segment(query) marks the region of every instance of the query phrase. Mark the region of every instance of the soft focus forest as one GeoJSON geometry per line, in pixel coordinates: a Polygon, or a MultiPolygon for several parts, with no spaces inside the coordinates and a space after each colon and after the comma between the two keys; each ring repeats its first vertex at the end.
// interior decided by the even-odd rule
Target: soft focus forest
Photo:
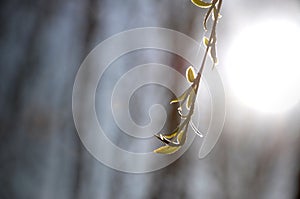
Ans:
{"type": "MultiPolygon", "coordinates": [[[[230,43],[239,29],[254,21],[258,21],[268,13],[276,13],[281,16],[286,15],[295,20],[300,28],[300,0],[255,0],[249,1],[223,0],[222,17],[218,25],[218,48],[219,64],[217,68],[223,80],[226,96],[226,118],[223,131],[216,145],[210,154],[202,160],[198,158],[199,147],[196,141],[188,151],[172,164],[160,170],[142,174],[133,174],[117,171],[104,165],[94,158],[83,145],[78,135],[74,124],[72,112],[72,92],[76,74],[83,60],[96,45],[113,35],[129,29],[145,27],[163,27],[181,32],[200,42],[204,33],[202,22],[205,12],[195,6],[188,0],[115,0],[63,0],[57,1],[11,0],[0,3],[0,130],[0,199],[22,198],[35,199],[86,199],[90,198],[113,199],[129,198],[134,199],[178,198],[211,199],[251,199],[255,198],[268,199],[300,199],[300,103],[281,114],[262,114],[239,103],[229,86],[230,79],[226,76],[226,57],[230,43]]],[[[97,89],[97,112],[100,122],[111,135],[107,136],[120,147],[136,151],[140,150],[126,137],[119,136],[122,132],[113,121],[109,99],[114,85],[123,73],[138,64],[153,62],[163,62],[184,74],[188,64],[184,59],[168,53],[151,50],[145,50],[141,52],[135,52],[115,62],[106,72],[97,89]]],[[[175,95],[156,85],[149,85],[138,90],[131,102],[133,120],[140,124],[146,124],[149,105],[159,102],[168,108],[168,119],[164,129],[172,129],[177,121],[176,110],[170,109],[169,100],[175,95]]],[[[203,110],[201,117],[205,129],[210,115],[208,110],[203,110]]],[[[145,140],[138,144],[144,152],[153,150],[155,145],[142,147],[145,140]]],[[[288,38],[288,33],[282,37],[288,42],[293,42],[293,38],[288,38]]],[[[153,138],[152,143],[161,144],[153,138]]],[[[296,65],[300,68],[300,60],[296,65]]],[[[283,42],[280,37],[278,42],[283,42]]]]}

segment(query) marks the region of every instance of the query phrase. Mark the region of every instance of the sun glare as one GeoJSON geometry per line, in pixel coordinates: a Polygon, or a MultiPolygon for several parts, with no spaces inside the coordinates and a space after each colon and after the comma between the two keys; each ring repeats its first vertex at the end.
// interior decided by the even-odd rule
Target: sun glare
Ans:
{"type": "Polygon", "coordinates": [[[231,89],[241,102],[259,111],[272,113],[285,111],[289,109],[299,102],[300,96],[300,29],[299,24],[293,23],[287,20],[277,19],[270,19],[245,27],[240,33],[236,35],[229,50],[226,63],[227,73],[231,89]]]}

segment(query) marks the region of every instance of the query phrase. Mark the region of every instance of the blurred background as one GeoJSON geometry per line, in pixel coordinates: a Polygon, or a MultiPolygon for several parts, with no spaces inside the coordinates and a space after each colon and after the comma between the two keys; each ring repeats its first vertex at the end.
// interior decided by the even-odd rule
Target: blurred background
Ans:
{"type": "MultiPolygon", "coordinates": [[[[144,174],[132,174],[120,172],[104,166],[91,155],[82,144],[75,129],[72,114],[72,91],[75,77],[81,63],[90,51],[99,43],[117,33],[134,28],[153,26],[172,29],[183,33],[201,42],[204,34],[202,22],[205,11],[196,7],[188,0],[146,0],[142,1],[134,0],[113,1],[105,0],[84,1],[76,0],[66,0],[54,1],[13,0],[0,2],[0,58],[1,62],[0,75],[0,199],[18,198],[41,199],[60,198],[64,199],[109,198],[173,198],[239,199],[244,198],[288,199],[300,199],[300,110],[299,97],[300,63],[297,55],[300,51],[300,0],[255,0],[249,1],[227,0],[223,2],[222,17],[218,25],[218,48],[219,64],[217,68],[224,82],[227,114],[223,131],[219,140],[212,152],[205,158],[200,160],[197,155],[199,147],[196,143],[180,158],[169,166],[158,171],[144,174]]],[[[126,148],[128,141],[122,137],[122,132],[115,124],[110,111],[109,100],[114,84],[123,73],[138,64],[153,62],[161,62],[173,67],[183,74],[188,66],[187,62],[177,56],[162,52],[147,50],[128,55],[129,57],[118,60],[106,72],[97,89],[97,113],[100,121],[113,135],[107,136],[121,147],[126,148]]],[[[160,104],[164,104],[170,118],[163,128],[172,129],[179,123],[175,110],[167,104],[174,95],[161,87],[148,85],[138,90],[130,102],[133,104],[132,117],[138,124],[148,124],[147,109],[152,103],[149,96],[158,95],[160,104]]],[[[210,113],[204,110],[202,114],[204,127],[210,117],[210,113]]],[[[154,145],[142,149],[148,151],[155,149],[154,145]]]]}

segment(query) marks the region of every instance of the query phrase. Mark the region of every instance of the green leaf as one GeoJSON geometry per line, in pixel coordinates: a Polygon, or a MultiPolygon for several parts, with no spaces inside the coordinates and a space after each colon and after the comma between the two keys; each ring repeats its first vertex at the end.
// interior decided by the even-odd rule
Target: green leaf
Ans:
{"type": "Polygon", "coordinates": [[[170,144],[175,137],[176,137],[178,133],[181,129],[181,127],[179,126],[177,127],[172,131],[173,132],[167,135],[160,134],[156,135],[153,135],[163,142],[167,144],[170,144]]]}
{"type": "Polygon", "coordinates": [[[166,144],[170,144],[171,142],[171,140],[167,139],[164,135],[160,134],[156,135],[153,135],[156,137],[161,141],[166,144]]]}
{"type": "Polygon", "coordinates": [[[190,109],[195,97],[195,92],[193,89],[190,93],[190,95],[189,95],[187,100],[186,107],[188,109],[190,109]]]}
{"type": "Polygon", "coordinates": [[[177,139],[181,146],[182,145],[185,143],[186,139],[186,131],[182,131],[178,134],[177,139]]]}
{"type": "Polygon", "coordinates": [[[213,4],[209,3],[199,0],[191,0],[193,4],[201,8],[207,8],[211,7],[211,5],[213,4]]]}
{"type": "Polygon", "coordinates": [[[163,135],[165,138],[170,139],[176,136],[178,132],[176,131],[171,134],[169,135],[163,135]]]}
{"type": "Polygon", "coordinates": [[[216,48],[215,44],[213,45],[212,45],[211,49],[210,53],[211,51],[211,57],[214,64],[215,65],[217,65],[218,61],[216,54],[216,48]]]}
{"type": "Polygon", "coordinates": [[[189,66],[187,70],[186,71],[186,77],[188,81],[192,83],[195,79],[195,74],[194,70],[192,66],[189,66]]]}
{"type": "Polygon", "coordinates": [[[163,146],[153,151],[156,153],[165,154],[170,154],[174,153],[180,149],[182,147],[178,146],[170,146],[167,145],[163,146]]]}
{"type": "Polygon", "coordinates": [[[186,93],[183,93],[182,95],[175,99],[170,102],[170,104],[178,103],[179,102],[183,101],[186,96],[186,93]]]}
{"type": "Polygon", "coordinates": [[[209,39],[207,37],[203,37],[203,43],[206,45],[204,46],[209,46],[209,39]]]}
{"type": "Polygon", "coordinates": [[[173,100],[169,103],[171,104],[180,102],[184,102],[186,100],[187,96],[187,95],[190,91],[192,89],[190,86],[190,88],[186,90],[183,94],[176,99],[173,100]]]}

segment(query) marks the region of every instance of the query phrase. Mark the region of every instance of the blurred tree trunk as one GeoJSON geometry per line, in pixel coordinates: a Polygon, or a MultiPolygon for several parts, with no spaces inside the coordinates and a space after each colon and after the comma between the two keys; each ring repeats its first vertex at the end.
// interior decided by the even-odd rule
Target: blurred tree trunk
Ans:
{"type": "MultiPolygon", "coordinates": [[[[122,198],[123,192],[131,192],[125,188],[132,177],[106,168],[93,158],[85,149],[77,137],[73,123],[71,111],[71,95],[74,78],[80,63],[85,55],[99,42],[109,35],[134,27],[140,26],[144,23],[161,24],[161,18],[168,22],[170,17],[163,13],[159,16],[154,16],[150,13],[149,21],[137,20],[133,14],[144,14],[145,10],[157,8],[155,4],[145,4],[135,1],[126,1],[130,4],[121,4],[117,2],[103,1],[74,1],[65,0],[52,2],[40,1],[9,1],[2,3],[1,10],[1,66],[0,70],[1,80],[1,97],[1,145],[0,157],[3,164],[1,170],[1,186],[7,188],[1,189],[1,198],[84,198],[89,197],[122,198]],[[118,24],[113,22],[115,16],[118,20],[118,24]],[[134,18],[137,23],[127,21],[134,18]]],[[[168,3],[161,4],[161,9],[166,11],[170,9],[168,3]]],[[[175,10],[173,14],[174,20],[166,26],[176,26],[175,10]]],[[[182,172],[179,165],[172,168],[174,173],[182,172]]],[[[155,198],[156,193],[145,193],[143,194],[155,198]]],[[[138,185],[142,183],[142,178],[137,178],[138,185]]],[[[176,5],[183,6],[184,2],[176,5]]],[[[168,172],[159,176],[168,175],[168,172]]],[[[171,176],[173,180],[177,176],[171,176]]],[[[170,182],[176,183],[175,179],[170,182]]]]}

